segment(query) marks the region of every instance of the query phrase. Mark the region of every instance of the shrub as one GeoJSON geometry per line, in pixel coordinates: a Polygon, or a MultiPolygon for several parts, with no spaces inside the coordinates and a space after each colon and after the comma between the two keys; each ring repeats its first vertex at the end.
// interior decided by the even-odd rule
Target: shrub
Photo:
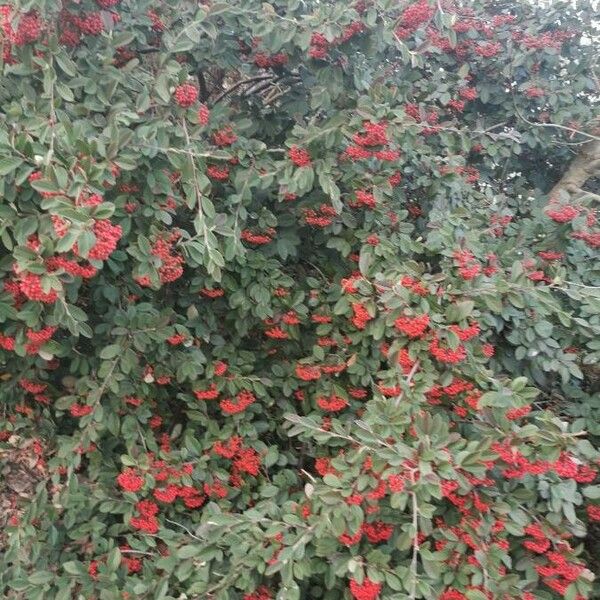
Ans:
{"type": "Polygon", "coordinates": [[[593,63],[597,37],[591,4],[508,2],[273,1],[91,0],[25,0],[2,6],[1,236],[0,347],[3,410],[0,431],[4,486],[1,583],[6,598],[49,599],[418,599],[451,600],[589,598],[593,593],[594,539],[584,548],[587,523],[600,520],[596,375],[600,306],[594,173],[600,158],[593,63]]]}

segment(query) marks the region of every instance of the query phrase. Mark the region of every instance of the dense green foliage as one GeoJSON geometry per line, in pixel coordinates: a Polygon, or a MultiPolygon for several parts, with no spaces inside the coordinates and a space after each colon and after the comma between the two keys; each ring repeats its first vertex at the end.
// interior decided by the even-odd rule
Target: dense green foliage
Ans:
{"type": "Polygon", "coordinates": [[[0,103],[0,450],[5,484],[0,496],[0,587],[5,598],[50,599],[392,600],[581,599],[594,597],[594,538],[586,532],[600,517],[598,470],[600,398],[594,365],[600,357],[600,230],[596,223],[594,181],[577,191],[559,184],[572,159],[597,141],[594,9],[588,2],[373,0],[343,1],[19,0],[0,8],[3,59],[0,103]]]}

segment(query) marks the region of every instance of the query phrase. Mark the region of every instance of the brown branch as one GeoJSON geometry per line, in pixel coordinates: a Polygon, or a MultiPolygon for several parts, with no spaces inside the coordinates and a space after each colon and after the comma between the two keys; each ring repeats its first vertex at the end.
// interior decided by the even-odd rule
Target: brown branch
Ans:
{"type": "Polygon", "coordinates": [[[595,140],[582,145],[580,150],[561,178],[553,187],[549,193],[549,198],[558,198],[561,192],[565,192],[569,194],[576,193],[580,191],[588,179],[596,175],[600,170],[600,140],[595,140]]]}
{"type": "Polygon", "coordinates": [[[202,70],[198,69],[197,73],[196,73],[199,85],[200,93],[200,99],[203,103],[207,101],[210,95],[210,93],[208,90],[205,78],[202,70]]]}
{"type": "Polygon", "coordinates": [[[240,87],[245,84],[274,78],[272,74],[267,75],[262,75],[240,80],[235,83],[229,88],[225,90],[215,98],[213,104],[216,104],[228,95],[240,87]]]}

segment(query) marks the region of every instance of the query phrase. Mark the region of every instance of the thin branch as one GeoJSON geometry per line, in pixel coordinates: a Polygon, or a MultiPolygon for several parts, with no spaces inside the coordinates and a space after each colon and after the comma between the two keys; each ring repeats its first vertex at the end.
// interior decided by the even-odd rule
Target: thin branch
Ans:
{"type": "MultiPolygon", "coordinates": [[[[410,385],[413,378],[420,365],[420,361],[416,360],[404,382],[406,385],[410,385]]],[[[402,390],[395,400],[395,406],[399,406],[404,394],[404,390],[402,390]]]]}
{"type": "Polygon", "coordinates": [[[130,146],[134,148],[147,148],[158,152],[179,154],[183,154],[194,157],[201,158],[210,158],[216,160],[228,160],[232,158],[231,154],[222,153],[218,154],[210,152],[194,152],[190,149],[183,149],[172,147],[162,147],[151,144],[143,143],[137,143],[130,146]]]}
{"type": "Polygon", "coordinates": [[[528,120],[526,116],[521,112],[516,103],[513,95],[513,104],[516,113],[518,117],[526,123],[532,126],[536,127],[549,128],[553,128],[568,131],[572,133],[578,134],[591,140],[596,141],[600,141],[600,137],[592,134],[587,133],[587,132],[570,127],[552,123],[538,123],[528,120]]]}
{"type": "Polygon", "coordinates": [[[254,82],[259,81],[263,81],[267,79],[271,79],[275,76],[272,73],[267,75],[261,75],[237,81],[231,87],[224,91],[215,98],[213,104],[217,103],[243,85],[254,82]]]}
{"type": "Polygon", "coordinates": [[[185,118],[182,118],[182,126],[187,145],[190,164],[192,168],[197,205],[197,211],[198,225],[202,227],[202,232],[205,248],[210,255],[210,249],[211,249],[208,229],[205,215],[203,211],[202,202],[202,193],[198,181],[199,180],[196,166],[194,158],[191,152],[191,142],[185,118]]]}
{"type": "Polygon", "coordinates": [[[210,93],[208,90],[205,78],[202,69],[198,69],[197,73],[196,73],[199,85],[200,93],[200,101],[204,102],[209,99],[210,93]]]}
{"type": "Polygon", "coordinates": [[[137,53],[142,54],[149,54],[158,52],[161,50],[160,47],[143,47],[145,48],[140,48],[136,50],[137,53]]]}
{"type": "Polygon", "coordinates": [[[290,87],[286,87],[286,88],[276,93],[271,95],[266,99],[265,98],[264,104],[267,105],[274,103],[275,101],[281,97],[285,96],[292,88],[290,87]]]}
{"type": "Polygon", "coordinates": [[[207,542],[206,541],[193,534],[186,526],[180,523],[167,518],[165,518],[165,521],[172,524],[176,525],[182,528],[188,535],[194,539],[203,543],[207,542]]]}
{"type": "Polygon", "coordinates": [[[259,94],[263,91],[268,88],[272,85],[280,82],[287,78],[291,78],[296,82],[301,80],[301,77],[296,73],[289,72],[279,76],[270,81],[259,82],[259,83],[249,88],[243,93],[243,97],[246,98],[253,94],[259,94]]]}

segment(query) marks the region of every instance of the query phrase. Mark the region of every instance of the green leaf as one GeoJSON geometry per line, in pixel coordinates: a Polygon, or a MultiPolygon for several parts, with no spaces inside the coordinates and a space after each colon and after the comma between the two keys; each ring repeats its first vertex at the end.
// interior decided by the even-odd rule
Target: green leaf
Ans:
{"type": "Polygon", "coordinates": [[[118,344],[113,344],[103,348],[100,353],[100,358],[105,359],[111,359],[116,357],[121,351],[122,347],[118,344]]]}
{"type": "Polygon", "coordinates": [[[600,499],[600,485],[594,485],[592,486],[586,486],[583,490],[583,495],[593,500],[600,499]]]}
{"type": "Polygon", "coordinates": [[[513,406],[513,397],[511,393],[487,392],[481,396],[480,401],[480,406],[487,406],[494,407],[509,408],[513,406]]]}
{"type": "Polygon", "coordinates": [[[13,171],[23,163],[23,159],[16,157],[8,157],[0,159],[0,176],[5,176],[13,171]]]}
{"type": "Polygon", "coordinates": [[[121,563],[121,552],[119,547],[114,547],[109,553],[107,557],[106,565],[109,572],[113,572],[116,571],[121,563]]]}
{"type": "Polygon", "coordinates": [[[188,545],[180,547],[177,551],[177,556],[181,559],[185,559],[190,558],[199,554],[202,550],[202,546],[197,544],[195,545],[188,545]]]}
{"type": "Polygon", "coordinates": [[[63,564],[63,568],[65,572],[70,574],[77,575],[81,575],[85,573],[85,569],[80,562],[72,561],[68,561],[63,564]]]}
{"type": "Polygon", "coordinates": [[[54,574],[48,571],[39,571],[34,573],[28,577],[28,581],[32,584],[37,585],[41,585],[46,584],[54,580],[55,576],[54,574]]]}
{"type": "Polygon", "coordinates": [[[534,323],[534,329],[541,337],[545,338],[550,337],[553,330],[553,326],[550,322],[543,320],[534,323]]]}
{"type": "Polygon", "coordinates": [[[169,81],[168,77],[166,73],[160,73],[155,81],[155,89],[160,99],[165,103],[169,103],[171,96],[169,90],[169,81]]]}
{"type": "Polygon", "coordinates": [[[455,303],[448,306],[446,313],[448,320],[457,322],[465,319],[472,314],[474,308],[475,302],[468,300],[455,303]]]}
{"type": "Polygon", "coordinates": [[[59,53],[61,54],[56,54],[54,58],[64,73],[71,77],[75,77],[77,73],[77,68],[75,63],[63,52],[59,53]]]}
{"type": "Polygon", "coordinates": [[[56,82],[55,87],[58,93],[65,101],[70,102],[74,102],[75,98],[71,89],[61,82],[56,82]]]}

